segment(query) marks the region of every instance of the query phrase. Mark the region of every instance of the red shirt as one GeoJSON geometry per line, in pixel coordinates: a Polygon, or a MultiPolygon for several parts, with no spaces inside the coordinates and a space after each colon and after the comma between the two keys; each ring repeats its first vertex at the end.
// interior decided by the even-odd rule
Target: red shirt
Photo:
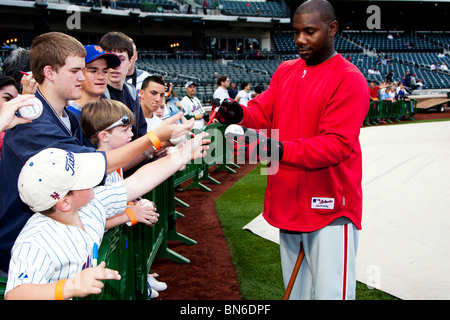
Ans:
{"type": "Polygon", "coordinates": [[[378,97],[379,86],[374,86],[374,88],[370,88],[369,86],[370,97],[374,99],[377,99],[378,97]]]}
{"type": "Polygon", "coordinates": [[[281,229],[305,232],[315,231],[329,224],[338,217],[348,217],[360,230],[362,214],[362,159],[359,138],[360,127],[369,108],[369,91],[365,78],[354,65],[339,54],[316,66],[307,66],[302,59],[293,60],[282,62],[272,77],[269,88],[256,98],[249,101],[248,106],[244,109],[243,126],[258,129],[278,129],[279,137],[271,136],[283,143],[284,155],[275,174],[269,175],[266,190],[263,215],[270,224],[281,229]]]}

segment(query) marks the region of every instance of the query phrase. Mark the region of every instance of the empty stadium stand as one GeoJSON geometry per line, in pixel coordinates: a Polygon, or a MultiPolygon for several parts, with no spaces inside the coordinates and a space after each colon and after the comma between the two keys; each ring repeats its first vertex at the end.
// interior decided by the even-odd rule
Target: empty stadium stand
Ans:
{"type": "MultiPolygon", "coordinates": [[[[284,60],[299,58],[291,27],[287,24],[271,24],[275,18],[289,18],[291,14],[284,0],[269,0],[208,0],[208,19],[217,19],[216,22],[198,20],[189,22],[183,20],[165,20],[158,16],[141,15],[137,22],[130,20],[134,13],[144,14],[143,5],[151,4],[153,8],[159,8],[157,13],[168,14],[171,19],[175,19],[181,3],[193,5],[193,15],[202,14],[201,6],[202,0],[117,0],[118,11],[124,11],[129,20],[122,20],[132,24],[136,23],[137,34],[135,40],[140,40],[138,67],[154,74],[160,74],[173,83],[180,94],[184,94],[183,84],[188,80],[196,81],[199,85],[198,94],[203,101],[208,102],[216,85],[212,79],[212,73],[225,74],[238,85],[243,81],[249,81],[252,88],[259,84],[267,86],[276,67],[284,60]],[[186,46],[175,51],[158,44],[156,33],[176,28],[178,24],[204,34],[192,40],[194,33],[184,35],[186,46]],[[258,26],[266,32],[261,58],[255,59],[255,48],[242,45],[245,39],[228,40],[235,31],[241,32],[245,27],[246,37],[258,36],[258,26]],[[209,23],[212,31],[220,26],[227,34],[217,35],[216,47],[207,47],[205,31],[209,23]],[[266,18],[264,29],[259,25],[244,26],[248,22],[238,22],[231,24],[220,19],[236,19],[240,17],[247,17],[252,20],[256,17],[266,18]],[[151,41],[143,42],[150,30],[151,41]],[[193,42],[197,43],[195,50],[191,49],[193,42]],[[160,47],[151,48],[156,42],[160,47]]],[[[369,81],[382,82],[389,71],[394,70],[394,79],[399,82],[408,70],[422,80],[424,89],[441,89],[450,88],[450,72],[443,70],[432,71],[430,66],[435,63],[450,66],[450,31],[355,30],[343,28],[335,38],[335,46],[337,51],[347,57],[357,66],[369,81]],[[385,56],[390,58],[390,64],[380,63],[379,58],[385,56]],[[380,74],[376,75],[369,73],[371,68],[380,70],[380,74]]],[[[42,3],[72,3],[85,6],[95,5],[99,0],[47,0],[42,3]]],[[[90,14],[83,10],[83,20],[90,14]]],[[[256,43],[260,45],[264,42],[260,37],[256,43]]],[[[98,37],[88,35],[89,41],[98,37]]],[[[98,24],[111,23],[101,20],[98,24]]],[[[3,60],[7,52],[0,55],[3,60]]],[[[104,14],[98,14],[92,17],[99,17],[104,14]]],[[[44,25],[50,22],[44,19],[44,25]]],[[[179,37],[171,34],[172,38],[179,37]]],[[[26,3],[30,1],[16,1],[26,3]]],[[[235,38],[240,37],[234,33],[235,38]]],[[[41,22],[36,22],[39,27],[41,22]]]]}
{"type": "Polygon", "coordinates": [[[375,31],[343,31],[342,33],[350,40],[354,42],[377,52],[402,52],[406,51],[413,52],[437,52],[441,49],[436,45],[423,39],[409,35],[403,32],[375,31]],[[392,39],[387,38],[391,34],[392,39]]]}
{"type": "Polygon", "coordinates": [[[439,47],[445,49],[450,50],[450,31],[418,31],[417,33],[418,37],[423,38],[423,39],[435,44],[439,47]]]}
{"type": "MultiPolygon", "coordinates": [[[[275,46],[279,53],[290,53],[297,52],[296,45],[295,47],[293,32],[276,32],[272,35],[275,46]]],[[[363,49],[359,46],[342,37],[338,35],[335,38],[335,45],[336,49],[340,52],[351,53],[362,53],[363,49]]]]}
{"type": "Polygon", "coordinates": [[[365,76],[368,79],[378,82],[384,81],[386,75],[392,70],[394,71],[394,80],[400,82],[408,69],[413,74],[417,74],[417,78],[421,79],[424,85],[423,89],[441,89],[450,87],[450,77],[448,73],[440,72],[432,72],[427,64],[422,63],[421,61],[440,61],[444,62],[448,65],[450,58],[447,54],[444,58],[438,58],[437,54],[393,54],[388,56],[391,58],[391,64],[385,65],[377,64],[377,57],[363,54],[359,54],[355,55],[352,55],[352,61],[361,71],[365,76]],[[380,71],[380,75],[369,74],[369,70],[371,67],[380,71]]]}
{"type": "Polygon", "coordinates": [[[220,0],[219,5],[221,8],[221,13],[225,15],[251,16],[272,17],[288,17],[289,13],[283,10],[278,2],[274,1],[242,1],[220,0]]]}
{"type": "MultiPolygon", "coordinates": [[[[439,56],[442,50],[436,43],[439,38],[442,43],[446,39],[447,33],[433,33],[433,39],[430,35],[421,38],[400,33],[400,39],[394,40],[387,39],[388,31],[360,33],[343,31],[340,35],[336,36],[335,45],[337,51],[347,57],[359,68],[368,81],[382,82],[390,71],[394,70],[394,80],[400,83],[407,70],[412,74],[416,74],[423,84],[423,89],[441,89],[450,88],[450,73],[444,71],[432,72],[429,66],[433,63],[450,65],[450,58],[448,54],[439,56]],[[404,41],[416,44],[413,49],[409,49],[404,46],[404,41]],[[386,57],[390,60],[389,64],[381,63],[380,57],[386,57]],[[368,73],[371,68],[380,70],[378,75],[368,73]]],[[[223,60],[209,61],[205,60],[199,52],[197,56],[179,53],[177,57],[168,57],[146,58],[139,60],[137,65],[151,73],[162,74],[168,81],[172,82],[178,94],[184,95],[184,83],[188,80],[193,80],[199,84],[197,94],[203,102],[209,103],[216,86],[212,78],[214,72],[227,75],[238,86],[243,81],[248,81],[253,89],[256,85],[261,84],[265,87],[269,84],[271,76],[279,64],[284,60],[297,58],[298,54],[295,46],[293,32],[277,32],[271,34],[275,52],[280,54],[280,58],[272,60],[268,58],[260,60],[245,59],[241,60],[235,59],[235,55],[231,54],[218,55],[223,60]]]]}

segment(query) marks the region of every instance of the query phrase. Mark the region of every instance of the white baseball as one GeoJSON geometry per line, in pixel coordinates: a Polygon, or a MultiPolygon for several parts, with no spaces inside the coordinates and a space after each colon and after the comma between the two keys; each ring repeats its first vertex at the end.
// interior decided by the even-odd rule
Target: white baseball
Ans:
{"type": "MultiPolygon", "coordinates": [[[[146,206],[154,208],[154,206],[152,202],[150,200],[146,199],[140,199],[140,200],[136,202],[136,205],[140,206],[144,206],[144,207],[146,206]]],[[[132,226],[131,222],[129,221],[130,222],[126,222],[126,225],[130,227],[132,226]]]]}
{"type": "Polygon", "coordinates": [[[235,135],[244,135],[244,131],[242,127],[240,125],[232,124],[227,127],[225,131],[225,136],[230,135],[228,134],[235,135]]]}
{"type": "Polygon", "coordinates": [[[153,204],[150,200],[146,199],[140,199],[137,203],[137,205],[147,207],[147,206],[150,207],[154,208],[154,206],[153,204]]]}
{"type": "Polygon", "coordinates": [[[24,118],[29,120],[33,120],[37,118],[42,114],[43,108],[42,102],[37,98],[33,98],[25,101],[27,102],[25,103],[29,103],[29,105],[21,108],[19,110],[20,115],[24,118]]]}

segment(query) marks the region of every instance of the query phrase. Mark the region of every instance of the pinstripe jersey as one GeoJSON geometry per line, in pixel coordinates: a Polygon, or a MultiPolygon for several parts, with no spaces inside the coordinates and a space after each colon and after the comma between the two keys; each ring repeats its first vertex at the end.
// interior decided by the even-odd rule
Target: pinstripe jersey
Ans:
{"type": "Polygon", "coordinates": [[[121,168],[113,172],[112,172],[106,176],[106,177],[104,185],[110,185],[112,184],[123,180],[123,169],[121,168]]]}
{"type": "Polygon", "coordinates": [[[95,195],[92,201],[79,210],[79,215],[85,230],[80,228],[59,223],[48,216],[36,213],[29,219],[17,238],[12,249],[12,255],[9,268],[8,280],[5,293],[20,285],[29,283],[42,284],[55,282],[61,279],[66,279],[74,276],[87,267],[89,267],[94,243],[100,244],[105,231],[105,222],[107,218],[124,211],[127,204],[127,197],[126,190],[123,180],[110,186],[101,186],[94,188],[95,195]]]}

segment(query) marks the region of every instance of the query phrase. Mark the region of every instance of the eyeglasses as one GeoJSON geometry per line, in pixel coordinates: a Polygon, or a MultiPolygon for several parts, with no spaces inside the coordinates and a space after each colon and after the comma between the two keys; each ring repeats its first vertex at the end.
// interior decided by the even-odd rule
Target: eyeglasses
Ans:
{"type": "MultiPolygon", "coordinates": [[[[118,126],[123,126],[128,125],[130,124],[130,120],[128,115],[124,115],[118,120],[106,128],[100,131],[105,131],[110,130],[118,126]]],[[[95,134],[96,135],[91,136],[92,138],[98,136],[99,133],[95,134]]]]}
{"type": "Polygon", "coordinates": [[[112,124],[108,127],[103,130],[109,130],[114,128],[118,126],[129,125],[130,121],[128,115],[124,115],[118,120],[112,124]]]}

